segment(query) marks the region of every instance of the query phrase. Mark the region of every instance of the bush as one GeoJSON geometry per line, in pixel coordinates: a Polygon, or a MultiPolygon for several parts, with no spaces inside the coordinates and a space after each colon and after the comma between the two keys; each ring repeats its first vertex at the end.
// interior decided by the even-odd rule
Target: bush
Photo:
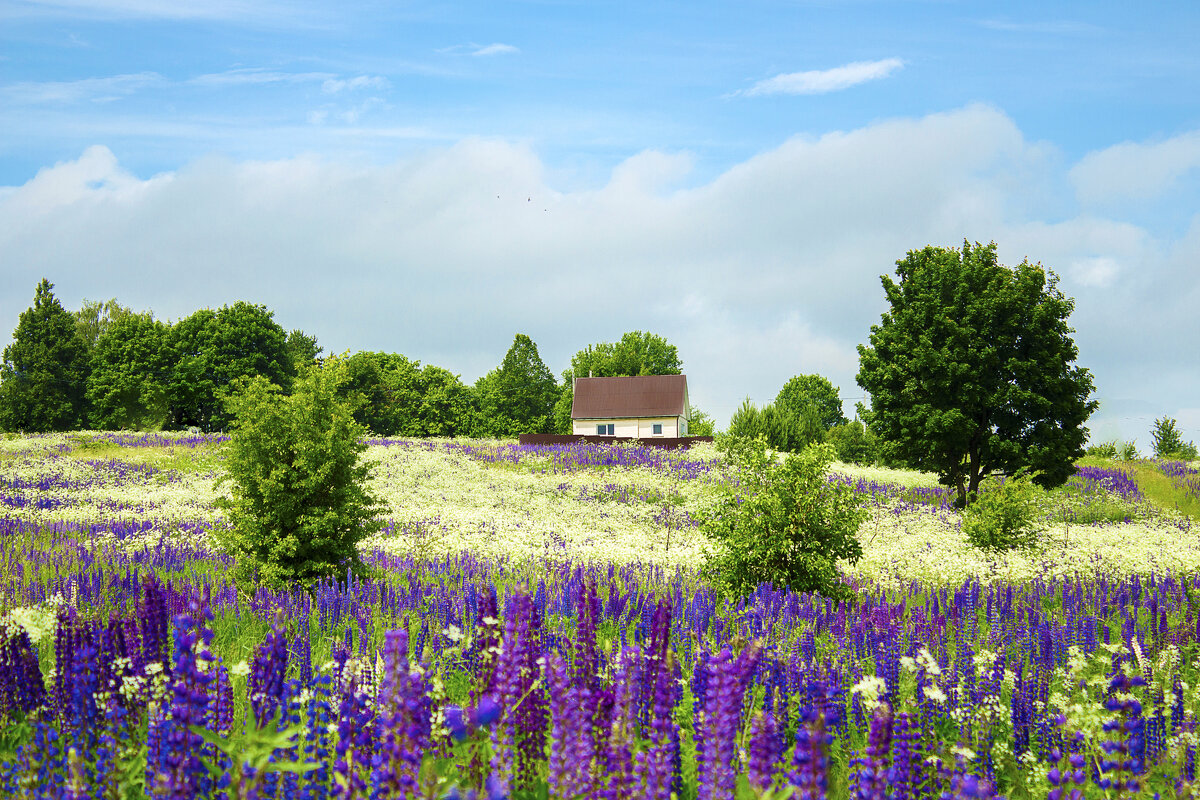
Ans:
{"type": "Polygon", "coordinates": [[[1114,441],[1090,445],[1085,449],[1085,456],[1110,459],[1114,460],[1118,458],[1118,444],[1114,441]]]}
{"type": "Polygon", "coordinates": [[[846,463],[863,464],[868,465],[876,463],[879,458],[879,446],[876,437],[862,422],[856,420],[835,426],[828,431],[826,441],[834,447],[837,460],[846,463]]]}
{"type": "Polygon", "coordinates": [[[973,545],[980,549],[993,552],[1001,552],[1029,546],[1035,542],[1038,530],[1035,521],[1040,509],[1038,499],[1042,491],[1031,482],[1028,475],[1022,472],[1005,480],[977,497],[963,512],[962,530],[973,545]]]}
{"type": "Polygon", "coordinates": [[[1152,445],[1155,456],[1161,459],[1175,459],[1188,461],[1197,460],[1197,449],[1194,443],[1190,441],[1185,443],[1174,418],[1155,419],[1152,429],[1152,445]]]}
{"type": "Polygon", "coordinates": [[[1119,451],[1119,458],[1124,461],[1128,461],[1137,460],[1140,456],[1134,439],[1121,444],[1119,451]]]}
{"type": "Polygon", "coordinates": [[[226,402],[233,419],[226,480],[233,482],[231,494],[218,502],[226,510],[231,527],[217,535],[221,543],[235,558],[235,576],[238,582],[278,588],[291,583],[308,583],[320,578],[344,575],[348,569],[360,574],[365,570],[357,550],[358,542],[381,527],[376,517],[380,504],[366,489],[370,469],[358,459],[367,446],[360,440],[365,432],[336,394],[344,367],[335,359],[297,379],[291,396],[282,396],[280,389],[261,377],[242,381],[226,402]]]}
{"type": "Polygon", "coordinates": [[[744,597],[764,582],[802,592],[817,592],[836,599],[851,599],[851,592],[840,579],[835,564],[840,558],[855,564],[863,552],[855,533],[868,515],[849,485],[828,481],[826,471],[834,456],[833,447],[821,443],[798,453],[789,454],[781,464],[764,440],[726,436],[718,438],[718,445],[737,474],[739,486],[721,485],[721,497],[700,515],[700,529],[719,546],[715,553],[708,551],[704,573],[717,592],[729,597],[744,597]]]}

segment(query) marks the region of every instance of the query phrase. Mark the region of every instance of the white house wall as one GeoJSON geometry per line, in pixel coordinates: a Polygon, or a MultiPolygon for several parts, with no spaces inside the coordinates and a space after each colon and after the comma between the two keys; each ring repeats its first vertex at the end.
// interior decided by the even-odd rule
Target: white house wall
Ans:
{"type": "Polygon", "coordinates": [[[678,417],[660,417],[662,418],[626,419],[573,419],[572,434],[577,435],[596,435],[597,424],[614,424],[613,435],[619,437],[644,438],[667,437],[678,437],[686,434],[686,421],[678,417]],[[663,424],[662,434],[652,433],[654,424],[663,424]]]}

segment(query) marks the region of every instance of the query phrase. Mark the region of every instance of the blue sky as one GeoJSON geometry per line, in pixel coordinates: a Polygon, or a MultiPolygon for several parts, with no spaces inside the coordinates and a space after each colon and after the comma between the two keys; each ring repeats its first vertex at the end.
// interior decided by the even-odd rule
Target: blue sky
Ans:
{"type": "Polygon", "coordinates": [[[1145,447],[1152,418],[1175,415],[1189,437],[1200,440],[1200,314],[1200,12],[1193,3],[744,2],[740,3],[338,3],[134,0],[0,1],[0,338],[7,335],[44,274],[66,306],[109,296],[167,319],[241,299],[267,304],[283,325],[312,331],[329,350],[384,349],[448,367],[470,381],[498,363],[517,331],[529,333],[556,374],[579,347],[635,329],[657,331],[680,347],[696,403],[724,421],[744,396],[767,402],[793,373],[822,372],[854,398],[855,352],[884,307],[879,280],[909,248],[995,239],[1005,262],[1040,261],[1061,275],[1063,291],[1075,298],[1080,363],[1093,369],[1102,406],[1092,426],[1096,438],[1135,437],[1145,447]]]}

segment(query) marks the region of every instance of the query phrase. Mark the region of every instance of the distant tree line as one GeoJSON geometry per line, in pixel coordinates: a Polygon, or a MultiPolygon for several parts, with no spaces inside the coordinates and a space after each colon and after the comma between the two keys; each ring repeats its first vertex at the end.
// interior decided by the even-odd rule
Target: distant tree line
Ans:
{"type": "MultiPolygon", "coordinates": [[[[0,367],[0,430],[33,432],[96,429],[148,430],[197,428],[207,432],[227,429],[231,421],[225,402],[232,385],[260,375],[286,396],[303,372],[323,359],[316,338],[300,330],[285,331],[265,306],[239,302],[216,309],[202,309],[172,324],[112,301],[87,302],[76,312],[67,311],[53,294],[53,285],[44,278],[36,287],[33,305],[22,313],[0,367]]],[[[655,334],[632,331],[614,343],[598,343],[579,350],[559,384],[528,335],[518,333],[501,363],[470,386],[444,367],[423,364],[398,353],[358,352],[344,358],[344,379],[337,391],[351,406],[355,421],[377,436],[513,436],[523,433],[569,433],[573,375],[619,376],[680,373],[682,364],[675,346],[655,334]]],[[[712,434],[712,420],[702,412],[693,410],[692,434],[712,434]]]]}

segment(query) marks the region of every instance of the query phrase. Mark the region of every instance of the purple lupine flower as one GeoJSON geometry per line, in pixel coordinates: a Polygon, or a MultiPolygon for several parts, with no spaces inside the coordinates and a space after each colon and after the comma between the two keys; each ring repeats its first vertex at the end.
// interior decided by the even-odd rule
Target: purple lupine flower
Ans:
{"type": "Polygon", "coordinates": [[[309,698],[307,711],[308,725],[304,747],[305,760],[317,765],[308,775],[299,800],[327,800],[329,793],[329,765],[331,748],[330,743],[329,725],[332,717],[330,702],[332,681],[329,675],[322,673],[317,676],[312,684],[312,692],[309,698]]]}
{"type": "Polygon", "coordinates": [[[679,731],[673,715],[678,699],[679,687],[675,678],[675,666],[672,652],[668,651],[664,657],[651,660],[646,668],[654,674],[647,736],[651,745],[637,754],[635,765],[635,781],[642,789],[642,796],[651,800],[669,800],[676,781],[676,766],[679,756],[679,731]]]}
{"type": "Polygon", "coordinates": [[[921,730],[908,713],[901,713],[895,717],[893,728],[893,743],[892,763],[887,775],[890,800],[907,800],[915,796],[916,788],[922,781],[922,769],[921,730]]]}
{"type": "Polygon", "coordinates": [[[544,694],[538,687],[539,660],[542,656],[539,635],[541,620],[536,607],[527,595],[517,593],[509,600],[505,624],[505,632],[496,668],[492,695],[503,710],[499,720],[492,728],[493,772],[497,785],[506,792],[529,783],[533,778],[536,763],[544,757],[546,714],[544,694]]]}
{"type": "Polygon", "coordinates": [[[250,704],[257,728],[264,728],[281,710],[288,658],[288,649],[286,637],[282,629],[276,625],[268,634],[265,640],[256,651],[251,662],[248,686],[250,704]]]}
{"type": "Polygon", "coordinates": [[[850,768],[853,791],[852,797],[856,800],[885,800],[886,779],[889,768],[888,763],[892,733],[892,715],[889,705],[881,702],[873,712],[866,753],[852,759],[850,768]]]}
{"type": "Polygon", "coordinates": [[[601,794],[607,800],[616,800],[632,796],[634,787],[632,748],[638,732],[637,707],[637,693],[640,682],[640,671],[645,664],[641,649],[633,647],[626,649],[616,661],[615,665],[613,705],[609,735],[607,739],[603,765],[604,785],[601,794]]]}
{"type": "Polygon", "coordinates": [[[338,732],[334,756],[335,797],[344,800],[359,800],[365,796],[367,785],[362,772],[371,763],[375,721],[366,684],[353,662],[344,661],[338,712],[338,732]]]}
{"type": "Polygon", "coordinates": [[[794,789],[794,796],[799,800],[826,800],[827,794],[829,759],[829,747],[833,740],[833,735],[827,732],[824,715],[816,708],[802,712],[797,731],[791,771],[787,775],[788,784],[794,789]]]}
{"type": "Polygon", "coordinates": [[[379,750],[372,762],[371,789],[373,798],[391,797],[414,798],[419,794],[418,775],[423,755],[430,742],[431,713],[428,683],[422,671],[409,665],[407,631],[400,628],[386,631],[383,657],[384,665],[378,700],[379,750]]]}
{"type": "Polygon", "coordinates": [[[736,752],[736,738],[740,727],[745,691],[762,655],[762,647],[756,642],[751,642],[735,659],[728,645],[710,660],[708,670],[710,675],[705,711],[703,741],[698,757],[698,800],[714,800],[732,797],[736,778],[735,758],[736,752]]]}
{"type": "Polygon", "coordinates": [[[205,747],[201,736],[191,732],[190,727],[204,727],[207,718],[209,689],[212,677],[203,664],[214,660],[209,648],[213,634],[208,625],[211,615],[207,605],[192,601],[188,612],[176,616],[173,623],[175,649],[172,679],[172,702],[169,714],[162,725],[153,789],[157,795],[179,800],[194,798],[206,792],[209,778],[201,757],[205,747]]]}
{"type": "Polygon", "coordinates": [[[781,742],[773,713],[769,711],[761,711],[755,718],[754,723],[751,729],[747,770],[747,775],[750,785],[761,793],[771,787],[782,756],[781,742]]]}

